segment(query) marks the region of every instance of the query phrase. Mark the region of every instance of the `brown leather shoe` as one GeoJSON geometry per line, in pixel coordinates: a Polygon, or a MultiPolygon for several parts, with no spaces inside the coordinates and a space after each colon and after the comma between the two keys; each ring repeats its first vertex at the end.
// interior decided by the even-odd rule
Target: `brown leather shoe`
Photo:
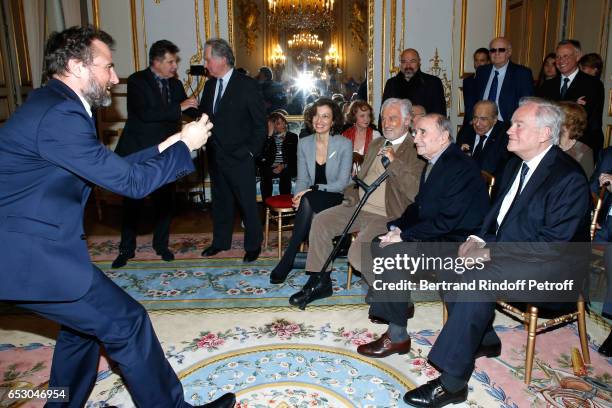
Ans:
{"type": "Polygon", "coordinates": [[[411,339],[398,343],[392,343],[386,331],[378,340],[362,345],[358,346],[357,351],[359,354],[370,357],[381,358],[397,353],[401,355],[408,353],[411,347],[411,339]]]}

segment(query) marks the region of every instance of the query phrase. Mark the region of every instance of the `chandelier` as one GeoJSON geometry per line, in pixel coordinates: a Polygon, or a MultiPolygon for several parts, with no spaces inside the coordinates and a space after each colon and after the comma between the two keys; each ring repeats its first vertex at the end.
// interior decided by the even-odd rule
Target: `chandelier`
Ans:
{"type": "Polygon", "coordinates": [[[330,29],[334,27],[333,10],[334,0],[268,0],[269,24],[279,29],[302,31],[302,30],[309,31],[320,29],[330,29]]]}
{"type": "Polygon", "coordinates": [[[293,34],[292,39],[287,41],[289,49],[322,49],[323,41],[319,40],[317,34],[303,33],[298,34],[293,34]]]}

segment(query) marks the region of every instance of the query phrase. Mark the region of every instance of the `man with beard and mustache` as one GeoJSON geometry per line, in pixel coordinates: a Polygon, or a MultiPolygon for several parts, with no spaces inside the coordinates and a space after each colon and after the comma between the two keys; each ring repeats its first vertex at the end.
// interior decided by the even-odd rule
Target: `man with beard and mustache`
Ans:
{"type": "MultiPolygon", "coordinates": [[[[196,97],[187,98],[182,82],[176,78],[179,47],[167,40],[156,41],[149,49],[149,68],[130,75],[127,84],[127,102],[128,118],[115,152],[122,157],[155,145],[179,130],[182,113],[194,117],[198,115],[196,97]]],[[[169,183],[151,194],[156,222],[152,245],[157,254],[165,261],[174,261],[174,255],[168,247],[170,226],[174,204],[174,183],[169,183]]],[[[145,201],[124,197],[123,212],[119,254],[112,264],[113,269],[126,265],[127,261],[135,256],[137,229],[145,201]]]]}
{"type": "MultiPolygon", "coordinates": [[[[182,386],[167,360],[145,309],[90,262],[83,227],[83,213],[92,185],[134,198],[142,198],[163,185],[194,171],[190,153],[206,143],[212,126],[205,115],[155,146],[122,158],[103,146],[98,140],[91,111],[98,107],[111,105],[110,88],[119,82],[112,59],[111,47],[114,41],[108,34],[91,27],[74,27],[50,36],[45,48],[45,72],[50,79],[45,87],[35,90],[0,130],[0,257],[3,263],[0,300],[13,302],[61,325],[55,347],[49,382],[49,390],[63,387],[65,394],[61,401],[47,402],[47,406],[84,407],[95,381],[101,345],[118,366],[136,407],[191,407],[184,399],[182,386]]],[[[234,407],[235,395],[227,394],[203,407],[209,408],[234,407]]]]}
{"type": "Polygon", "coordinates": [[[400,72],[395,76],[387,80],[383,93],[382,102],[389,98],[409,99],[413,105],[422,105],[427,113],[438,113],[446,116],[446,100],[444,94],[444,89],[441,81],[438,77],[424,73],[420,70],[421,62],[419,54],[415,49],[410,48],[403,51],[400,57],[400,72]]]}

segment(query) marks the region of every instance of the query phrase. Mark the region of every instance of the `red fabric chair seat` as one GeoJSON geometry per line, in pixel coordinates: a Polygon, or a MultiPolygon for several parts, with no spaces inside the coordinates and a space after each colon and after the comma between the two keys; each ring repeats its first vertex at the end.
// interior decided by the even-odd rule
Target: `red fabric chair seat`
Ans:
{"type": "Polygon", "coordinates": [[[293,194],[282,194],[268,197],[265,201],[266,205],[272,208],[292,208],[292,200],[293,194]]]}

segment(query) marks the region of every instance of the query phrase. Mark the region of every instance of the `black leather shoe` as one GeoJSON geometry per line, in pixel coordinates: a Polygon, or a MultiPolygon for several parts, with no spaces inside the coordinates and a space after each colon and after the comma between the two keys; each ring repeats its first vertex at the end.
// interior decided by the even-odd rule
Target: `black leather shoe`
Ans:
{"type": "Polygon", "coordinates": [[[500,356],[502,346],[500,341],[499,343],[495,343],[490,345],[481,345],[477,350],[474,358],[476,359],[480,357],[484,357],[491,358],[500,356]]]}
{"type": "Polygon", "coordinates": [[[406,354],[410,351],[411,345],[411,339],[409,338],[405,341],[397,343],[393,343],[389,337],[386,331],[379,339],[369,343],[361,345],[357,347],[357,352],[362,355],[375,358],[383,358],[396,353],[401,355],[406,354]]]}
{"type": "Polygon", "coordinates": [[[408,392],[404,395],[403,400],[405,403],[415,407],[423,407],[438,408],[449,404],[462,402],[467,400],[468,390],[467,384],[460,390],[454,393],[452,393],[444,389],[441,382],[440,377],[434,379],[408,392]]]}
{"type": "Polygon", "coordinates": [[[607,357],[612,357],[612,331],[611,331],[607,338],[599,348],[598,351],[601,354],[607,357]]]}
{"type": "Polygon", "coordinates": [[[284,283],[288,275],[291,270],[291,268],[284,265],[281,261],[272,271],[270,275],[270,283],[273,284],[280,284],[284,283]]]}
{"type": "Polygon", "coordinates": [[[133,259],[135,255],[134,252],[120,252],[116,259],[113,261],[111,267],[114,269],[120,268],[126,265],[129,259],[133,259]]]}
{"type": "Polygon", "coordinates": [[[174,260],[175,258],[174,254],[167,248],[163,248],[165,249],[157,250],[156,251],[157,255],[160,255],[163,261],[170,262],[174,260]]]}
{"type": "Polygon", "coordinates": [[[236,400],[235,394],[231,393],[227,393],[222,396],[216,400],[211,402],[204,405],[196,406],[193,408],[234,408],[236,400]]]}
{"type": "Polygon", "coordinates": [[[224,250],[217,248],[211,245],[202,251],[201,256],[206,257],[213,256],[224,250]]]}
{"type": "Polygon", "coordinates": [[[252,262],[253,262],[258,259],[259,255],[261,251],[261,247],[259,247],[255,250],[247,251],[246,252],[243,258],[243,262],[247,263],[252,262]]]}
{"type": "Polygon", "coordinates": [[[298,307],[302,310],[306,309],[306,305],[316,300],[332,296],[333,292],[332,282],[328,274],[318,273],[310,276],[308,281],[300,291],[292,295],[289,300],[290,304],[298,307]]]}

